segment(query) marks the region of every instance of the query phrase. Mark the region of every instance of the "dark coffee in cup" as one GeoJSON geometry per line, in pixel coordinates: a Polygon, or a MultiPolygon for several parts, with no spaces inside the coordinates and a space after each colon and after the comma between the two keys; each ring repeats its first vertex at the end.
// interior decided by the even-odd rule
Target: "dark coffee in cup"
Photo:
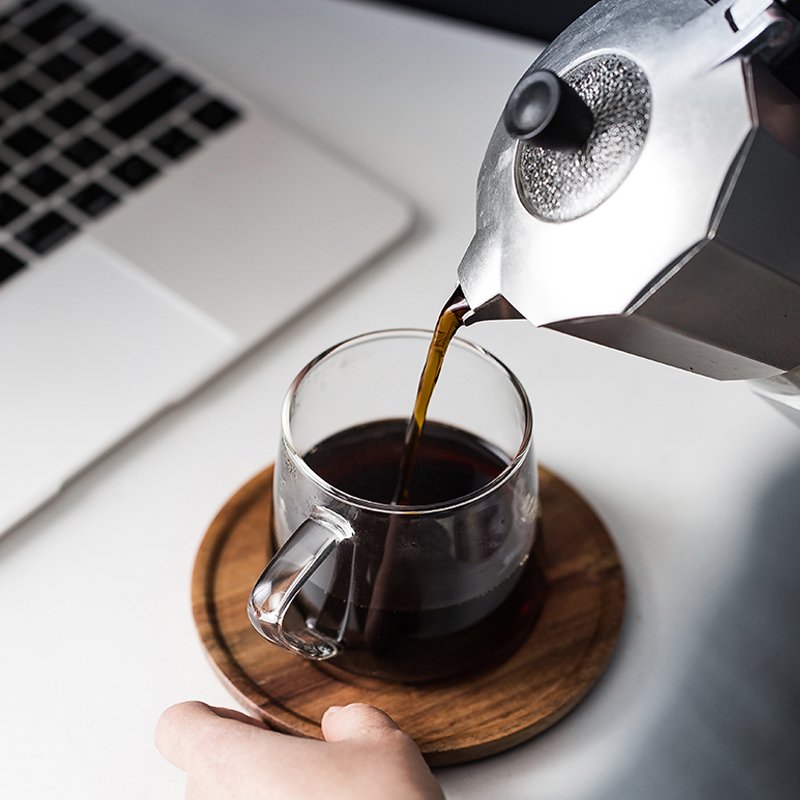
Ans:
{"type": "Polygon", "coordinates": [[[538,481],[532,442],[533,418],[523,387],[503,365],[479,347],[451,339],[461,325],[466,306],[456,294],[442,311],[433,340],[424,331],[384,331],[353,338],[326,351],[300,372],[285,399],[274,481],[274,537],[279,548],[255,584],[246,610],[254,627],[266,640],[329,668],[395,681],[414,682],[450,678],[479,669],[510,654],[527,635],[538,614],[545,588],[540,560],[538,481]],[[420,381],[411,424],[406,405],[415,376],[420,381]],[[437,387],[434,418],[425,419],[434,383],[437,387]],[[436,381],[446,351],[448,364],[442,381],[436,381]],[[422,377],[415,371],[427,351],[422,377]]]}
{"type": "MultiPolygon", "coordinates": [[[[392,503],[398,479],[398,468],[405,450],[406,420],[397,419],[369,422],[333,435],[311,449],[305,456],[306,463],[321,477],[333,486],[358,498],[382,504],[392,503]]],[[[441,504],[466,496],[487,485],[505,469],[509,460],[489,444],[457,428],[430,420],[416,447],[414,465],[405,494],[405,504],[413,506],[441,504]]]]}
{"type": "MultiPolygon", "coordinates": [[[[508,467],[508,458],[486,442],[465,431],[430,420],[416,445],[414,468],[407,485],[404,502],[409,508],[401,527],[392,517],[381,521],[386,531],[378,531],[373,521],[369,546],[359,546],[359,538],[338,549],[331,587],[325,590],[308,583],[301,597],[301,607],[317,631],[343,642],[341,653],[328,663],[383,678],[411,682],[443,678],[502,659],[518,646],[537,616],[545,587],[537,551],[525,553],[509,566],[502,564],[509,555],[507,544],[515,540],[509,529],[515,525],[535,525],[535,519],[520,519],[512,483],[500,489],[478,513],[462,518],[447,512],[425,514],[424,506],[446,507],[482,491],[508,467]],[[375,548],[374,540],[385,539],[385,547],[375,548]]],[[[391,503],[396,493],[398,469],[406,444],[407,420],[397,419],[366,423],[333,435],[305,454],[305,462],[326,482],[357,499],[384,504],[391,503]]]]}

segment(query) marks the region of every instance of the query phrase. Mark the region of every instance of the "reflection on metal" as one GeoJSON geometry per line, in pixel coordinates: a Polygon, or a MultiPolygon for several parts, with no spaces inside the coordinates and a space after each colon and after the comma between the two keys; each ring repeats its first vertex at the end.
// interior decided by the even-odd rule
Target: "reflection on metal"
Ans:
{"type": "Polygon", "coordinates": [[[549,69],[577,87],[582,80],[604,85],[603,95],[638,96],[639,107],[618,102],[602,126],[628,132],[622,153],[615,147],[596,153],[610,163],[586,166],[597,130],[578,153],[540,154],[541,148],[515,141],[499,123],[488,147],[478,180],[476,233],[459,267],[458,278],[474,315],[467,321],[508,316],[509,307],[535,323],[721,380],[778,378],[800,366],[800,103],[769,71],[766,60],[797,45],[798,24],[782,6],[757,0],[723,1],[710,6],[703,0],[602,0],[555,40],[528,70],[549,69]],[[569,158],[586,167],[562,173],[569,158]]]}

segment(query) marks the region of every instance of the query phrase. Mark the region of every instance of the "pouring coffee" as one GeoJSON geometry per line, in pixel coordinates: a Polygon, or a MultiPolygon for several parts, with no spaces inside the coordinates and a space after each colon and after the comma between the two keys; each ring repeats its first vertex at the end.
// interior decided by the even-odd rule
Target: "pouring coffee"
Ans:
{"type": "MultiPolygon", "coordinates": [[[[272,643],[326,665],[392,681],[415,682],[446,678],[476,670],[511,654],[536,621],[545,590],[540,554],[538,480],[533,448],[532,412],[523,387],[502,364],[479,347],[458,340],[451,345],[422,436],[408,435],[410,404],[424,358],[446,343],[424,331],[400,331],[365,334],[331,348],[304,368],[288,392],[282,414],[281,439],[275,467],[273,534],[279,548],[253,589],[247,611],[256,630],[272,643]],[[410,444],[414,460],[401,480],[401,461],[410,444]]],[[[419,384],[430,396],[433,386],[430,370],[419,384]]]]}
{"type": "Polygon", "coordinates": [[[427,410],[449,343],[462,324],[518,317],[605,345],[722,380],[749,380],[764,396],[800,411],[800,227],[794,218],[800,193],[800,101],[773,68],[800,40],[797,6],[788,0],[724,0],[710,5],[704,0],[601,0],[543,51],[512,92],[488,148],[478,179],[476,232],[458,269],[459,286],[441,313],[425,361],[411,417],[369,414],[367,423],[340,427],[301,452],[285,436],[276,472],[278,542],[284,545],[255,587],[249,608],[252,623],[267,639],[313,659],[341,658],[345,666],[384,678],[422,680],[451,674],[456,663],[475,668],[519,641],[535,618],[543,587],[536,571],[535,474],[525,446],[493,463],[491,437],[477,441],[436,421],[424,429],[427,410]],[[469,480],[453,485],[454,498],[426,496],[432,505],[415,505],[431,486],[415,485],[415,469],[434,468],[434,486],[447,470],[432,453],[468,466],[469,480]],[[441,551],[430,524],[478,499],[492,498],[490,517],[477,508],[454,529],[447,523],[441,551]],[[302,587],[305,622],[293,633],[284,621],[302,587]],[[492,495],[516,471],[526,478],[525,489],[492,495]],[[454,543],[476,548],[478,569],[472,574],[454,543]],[[307,484],[299,500],[287,487],[303,478],[307,484]],[[488,517],[515,520],[494,530],[488,517]],[[498,564],[491,556],[511,546],[498,564]],[[424,557],[403,561],[416,548],[424,557]],[[415,513],[424,529],[414,530],[415,513]]]}

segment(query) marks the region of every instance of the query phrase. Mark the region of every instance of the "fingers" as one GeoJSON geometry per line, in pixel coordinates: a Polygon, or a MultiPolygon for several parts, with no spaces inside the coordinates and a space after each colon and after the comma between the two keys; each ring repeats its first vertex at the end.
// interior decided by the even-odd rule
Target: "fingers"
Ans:
{"type": "MultiPolygon", "coordinates": [[[[194,761],[225,752],[234,747],[240,750],[248,733],[256,734],[252,727],[263,729],[261,736],[269,737],[274,747],[285,750],[294,741],[267,730],[263,724],[239,712],[222,708],[214,708],[203,703],[194,701],[177,704],[163,712],[156,726],[155,737],[156,746],[166,759],[183,770],[189,769],[194,761]]],[[[324,738],[330,742],[360,741],[369,742],[384,736],[393,736],[404,751],[405,745],[413,746],[411,741],[388,715],[376,708],[365,704],[356,703],[343,707],[331,706],[323,716],[321,723],[324,738]]]]}
{"type": "Polygon", "coordinates": [[[235,720],[255,727],[267,730],[267,725],[263,722],[239,711],[222,707],[211,706],[210,707],[218,717],[235,720]]]}
{"type": "Polygon", "coordinates": [[[362,739],[369,739],[399,730],[397,724],[384,712],[372,706],[359,703],[355,703],[344,707],[336,706],[330,707],[323,716],[321,724],[324,737],[328,742],[362,739]]]}
{"type": "Polygon", "coordinates": [[[258,727],[265,728],[258,721],[240,712],[222,708],[213,708],[201,702],[192,701],[174,705],[164,711],[158,721],[155,732],[155,743],[162,755],[174,765],[184,770],[188,769],[191,759],[197,755],[203,744],[221,736],[225,727],[230,728],[230,720],[258,727]]]}
{"type": "Polygon", "coordinates": [[[216,718],[214,711],[208,705],[198,702],[185,702],[167,708],[161,715],[157,723],[155,731],[155,743],[162,756],[176,766],[185,770],[188,763],[189,749],[197,738],[201,731],[205,729],[211,717],[216,718]]]}

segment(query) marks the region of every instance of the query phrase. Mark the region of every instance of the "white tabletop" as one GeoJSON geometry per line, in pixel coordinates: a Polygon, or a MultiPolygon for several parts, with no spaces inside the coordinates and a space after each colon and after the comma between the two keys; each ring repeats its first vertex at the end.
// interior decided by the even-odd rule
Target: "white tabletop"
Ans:
{"type": "MultiPolygon", "coordinates": [[[[377,6],[331,0],[105,0],[104,6],[215,72],[252,98],[312,131],[337,151],[409,197],[421,214],[413,236],[184,405],[170,412],[77,480],[62,496],[0,542],[0,714],[0,774],[4,796],[19,798],[179,798],[184,778],[156,754],[151,733],[160,710],[183,698],[233,704],[204,658],[190,615],[189,582],[196,547],[209,521],[229,494],[274,457],[281,397],[299,367],[329,344],[364,330],[400,326],[428,326],[455,280],[455,267],[472,233],[475,180],[486,144],[508,91],[539,50],[529,41],[377,6]]],[[[798,639],[800,524],[800,430],[741,385],[722,385],[517,322],[479,324],[467,332],[508,363],[531,392],[536,415],[538,457],[579,487],[609,525],[625,561],[630,598],[622,642],[608,672],[584,703],[548,733],[500,757],[439,772],[449,799],[557,800],[797,797],[800,778],[791,765],[798,738],[798,639]]]]}

